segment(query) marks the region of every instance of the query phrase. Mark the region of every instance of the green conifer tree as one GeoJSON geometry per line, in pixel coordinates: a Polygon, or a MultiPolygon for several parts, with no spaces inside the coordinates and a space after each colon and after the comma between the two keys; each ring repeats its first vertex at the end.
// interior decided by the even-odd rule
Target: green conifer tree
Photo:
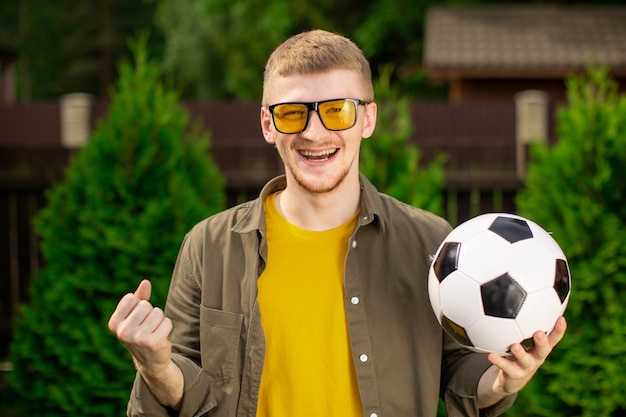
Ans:
{"type": "Polygon", "coordinates": [[[446,157],[439,155],[427,166],[420,166],[421,156],[420,149],[414,144],[409,143],[412,128],[410,100],[401,94],[390,85],[392,67],[386,66],[381,69],[381,74],[375,83],[376,100],[379,104],[376,130],[371,138],[362,140],[360,170],[378,189],[408,204],[442,215],[443,211],[442,200],[442,190],[444,179],[443,165],[446,157]]]}
{"type": "Polygon", "coordinates": [[[626,310],[624,306],[626,289],[626,96],[618,93],[618,84],[603,70],[591,70],[587,76],[568,79],[568,106],[558,112],[558,144],[551,148],[545,145],[538,145],[532,149],[525,190],[518,197],[517,202],[520,214],[536,221],[551,232],[568,257],[572,278],[572,291],[566,315],[569,327],[563,339],[528,387],[522,392],[514,409],[515,416],[574,416],[597,417],[620,416],[626,413],[624,358],[626,354],[626,310]]]}
{"type": "Polygon", "coordinates": [[[163,307],[172,269],[183,237],[193,224],[223,208],[225,203],[223,180],[209,154],[209,138],[197,129],[189,129],[189,117],[178,102],[178,94],[164,86],[159,79],[159,66],[148,59],[144,38],[131,44],[135,57],[134,65],[127,63],[120,65],[120,78],[113,94],[108,118],[96,128],[89,143],[75,155],[64,182],[54,187],[48,195],[48,206],[36,217],[35,226],[40,237],[45,266],[30,286],[32,303],[22,306],[16,326],[11,356],[14,367],[11,377],[12,384],[23,400],[24,408],[30,414],[49,417],[64,416],[119,416],[124,414],[134,374],[130,356],[122,345],[107,329],[107,321],[120,298],[127,292],[132,292],[144,277],[153,281],[152,303],[163,307]]]}

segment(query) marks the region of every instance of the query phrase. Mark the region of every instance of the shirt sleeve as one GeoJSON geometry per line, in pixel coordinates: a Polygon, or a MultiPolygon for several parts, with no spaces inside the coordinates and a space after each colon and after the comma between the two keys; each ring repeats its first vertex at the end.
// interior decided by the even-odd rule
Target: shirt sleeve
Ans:
{"type": "Polygon", "coordinates": [[[191,417],[201,415],[216,406],[216,400],[210,388],[210,383],[206,374],[200,366],[199,318],[200,288],[193,278],[194,274],[190,252],[190,237],[188,234],[182,244],[174,269],[165,310],[165,315],[171,319],[174,324],[174,328],[170,336],[173,347],[172,360],[181,370],[184,380],[184,393],[180,412],[176,413],[160,405],[155,398],[139,373],[136,376],[127,409],[127,416],[132,417],[146,416],[163,417],[177,416],[182,417],[191,417]]]}
{"type": "Polygon", "coordinates": [[[485,354],[475,353],[461,347],[445,333],[444,338],[444,354],[442,374],[442,396],[446,407],[447,417],[494,417],[502,414],[511,407],[516,398],[516,394],[506,397],[497,403],[485,409],[478,409],[477,395],[479,381],[483,374],[491,365],[485,354]]]}
{"type": "Polygon", "coordinates": [[[205,376],[200,367],[190,360],[179,354],[173,354],[172,358],[174,362],[181,370],[183,374],[185,383],[184,389],[183,400],[180,412],[177,413],[159,404],[139,373],[137,373],[131,394],[127,410],[127,417],[143,417],[147,416],[154,417],[170,417],[174,416],[185,417],[192,417],[202,415],[212,408],[216,406],[216,402],[210,390],[207,389],[208,383],[205,376]]]}

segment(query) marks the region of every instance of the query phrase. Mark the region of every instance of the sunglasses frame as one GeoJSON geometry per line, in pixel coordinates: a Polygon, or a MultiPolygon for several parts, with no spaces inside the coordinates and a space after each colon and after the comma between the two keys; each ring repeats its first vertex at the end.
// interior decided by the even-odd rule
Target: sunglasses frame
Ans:
{"type": "Polygon", "coordinates": [[[349,129],[355,125],[358,118],[358,106],[363,105],[365,106],[370,103],[360,99],[350,98],[336,98],[334,99],[325,100],[314,102],[284,102],[273,104],[268,106],[268,109],[272,117],[272,122],[277,131],[284,134],[295,134],[303,132],[307,128],[311,115],[312,111],[316,111],[322,124],[328,131],[341,131],[349,129]],[[320,114],[318,110],[320,105],[335,101],[351,101],[355,106],[355,116],[354,121],[351,126],[339,129],[331,129],[327,127],[322,116],[320,114]],[[274,116],[274,109],[278,106],[287,104],[294,105],[305,105],[307,109],[307,116],[302,129],[294,132],[284,132],[277,127],[274,116]]]}

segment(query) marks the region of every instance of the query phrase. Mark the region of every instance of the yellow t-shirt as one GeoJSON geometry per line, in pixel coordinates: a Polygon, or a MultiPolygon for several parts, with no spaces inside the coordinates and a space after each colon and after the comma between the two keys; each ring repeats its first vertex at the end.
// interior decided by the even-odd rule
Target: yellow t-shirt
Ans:
{"type": "Polygon", "coordinates": [[[265,202],[267,225],[268,256],[267,265],[258,282],[261,318],[267,346],[260,390],[257,417],[284,417],[305,416],[309,417],[336,416],[346,417],[363,416],[352,358],[344,302],[343,278],[345,257],[348,249],[349,237],[355,226],[357,215],[338,228],[321,232],[313,232],[299,228],[289,223],[277,210],[274,199],[275,195],[270,195],[265,202]]]}

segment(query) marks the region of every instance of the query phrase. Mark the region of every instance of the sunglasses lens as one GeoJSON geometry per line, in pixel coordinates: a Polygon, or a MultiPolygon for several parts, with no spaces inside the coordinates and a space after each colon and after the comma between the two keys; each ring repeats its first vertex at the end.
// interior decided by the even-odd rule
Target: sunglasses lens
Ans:
{"type": "Polygon", "coordinates": [[[307,119],[308,110],[305,104],[288,104],[281,104],[274,107],[273,112],[274,123],[277,130],[283,133],[296,133],[303,130],[307,119]]]}
{"type": "Polygon", "coordinates": [[[354,102],[350,100],[335,100],[327,102],[320,103],[318,112],[324,124],[327,129],[337,131],[351,128],[356,123],[356,106],[354,102]]]}

